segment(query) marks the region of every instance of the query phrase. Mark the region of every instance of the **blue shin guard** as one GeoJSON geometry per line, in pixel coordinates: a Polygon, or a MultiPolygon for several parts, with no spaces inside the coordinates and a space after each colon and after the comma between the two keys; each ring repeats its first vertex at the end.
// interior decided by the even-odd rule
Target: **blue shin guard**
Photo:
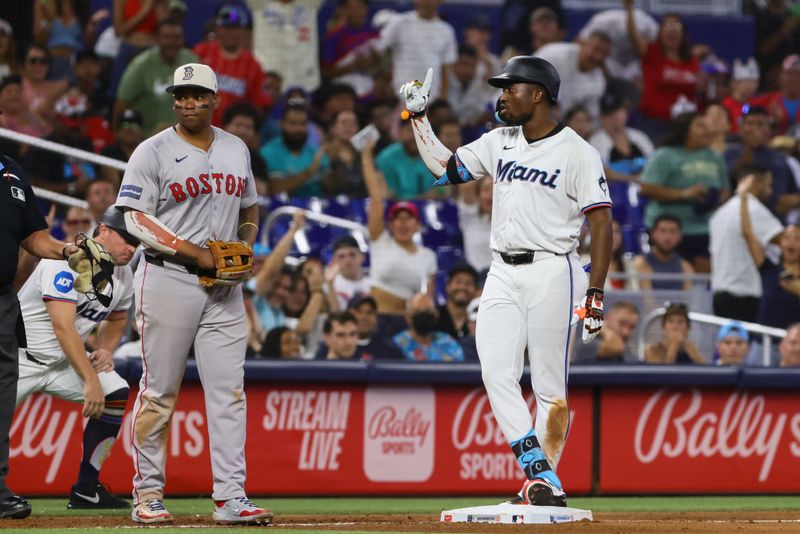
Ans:
{"type": "Polygon", "coordinates": [[[535,431],[533,429],[521,439],[509,443],[515,455],[527,478],[531,480],[538,478],[543,479],[549,482],[559,490],[563,488],[562,484],[560,480],[546,458],[537,438],[535,431]]]}

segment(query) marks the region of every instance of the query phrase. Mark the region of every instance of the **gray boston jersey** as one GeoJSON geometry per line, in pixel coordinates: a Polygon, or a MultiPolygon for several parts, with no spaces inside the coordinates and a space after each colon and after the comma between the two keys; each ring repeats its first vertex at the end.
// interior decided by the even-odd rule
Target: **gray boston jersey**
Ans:
{"type": "Polygon", "coordinates": [[[133,208],[154,216],[178,236],[202,247],[209,239],[236,240],[239,221],[239,210],[252,206],[257,200],[255,187],[248,148],[240,139],[216,127],[212,127],[216,138],[207,152],[190,144],[178,135],[174,128],[167,129],[142,142],[134,151],[128,163],[116,202],[116,206],[133,208]]]}

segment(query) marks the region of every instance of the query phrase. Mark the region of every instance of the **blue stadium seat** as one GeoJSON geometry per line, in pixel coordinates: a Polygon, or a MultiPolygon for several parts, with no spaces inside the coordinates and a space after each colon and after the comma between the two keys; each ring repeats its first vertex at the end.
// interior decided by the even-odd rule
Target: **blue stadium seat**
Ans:
{"type": "Polygon", "coordinates": [[[647,229],[644,223],[644,208],[646,204],[646,199],[636,193],[632,184],[616,182],[609,184],[609,192],[613,202],[612,213],[613,218],[620,224],[623,235],[623,249],[627,252],[631,252],[637,254],[641,252],[641,244],[642,234],[647,234],[647,229]]]}
{"type": "Polygon", "coordinates": [[[350,211],[351,217],[353,221],[358,222],[365,225],[367,224],[367,205],[368,199],[360,198],[354,198],[350,200],[350,211]]]}
{"type": "Polygon", "coordinates": [[[352,214],[351,199],[344,195],[340,195],[335,198],[328,200],[324,208],[324,213],[334,217],[345,218],[343,219],[353,220],[352,214]]]}
{"type": "Polygon", "coordinates": [[[454,265],[466,262],[462,248],[457,246],[451,246],[447,245],[438,247],[435,251],[437,256],[438,270],[441,272],[447,273],[454,265]]]}
{"type": "Polygon", "coordinates": [[[455,202],[451,200],[429,200],[417,202],[420,212],[423,225],[422,232],[423,243],[428,247],[436,249],[442,246],[461,246],[463,242],[459,226],[458,213],[455,202]]]}
{"type": "Polygon", "coordinates": [[[445,287],[450,269],[454,266],[461,263],[466,263],[462,248],[455,246],[441,246],[436,249],[438,267],[435,284],[435,292],[437,303],[442,304],[446,300],[445,287]]]}

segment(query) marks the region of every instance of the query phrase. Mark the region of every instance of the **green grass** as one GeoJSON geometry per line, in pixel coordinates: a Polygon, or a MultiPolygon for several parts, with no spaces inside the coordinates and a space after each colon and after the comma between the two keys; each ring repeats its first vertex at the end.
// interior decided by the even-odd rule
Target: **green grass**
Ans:
{"type": "MultiPolygon", "coordinates": [[[[351,497],[341,498],[255,498],[256,503],[269,508],[277,515],[364,514],[438,514],[441,510],[500,503],[503,497],[481,497],[386,497],[376,498],[351,497]]],[[[689,511],[764,510],[800,510],[800,496],[691,496],[665,497],[603,497],[571,498],[568,505],[578,508],[587,508],[597,512],[622,512],[651,511],[656,512],[689,511]]],[[[213,505],[211,499],[183,498],[170,498],[165,501],[170,512],[176,515],[211,515],[213,505]]],[[[98,515],[94,512],[66,510],[66,499],[31,499],[35,516],[65,516],[98,515]]],[[[106,515],[127,516],[130,512],[124,511],[103,512],[106,515]]]]}

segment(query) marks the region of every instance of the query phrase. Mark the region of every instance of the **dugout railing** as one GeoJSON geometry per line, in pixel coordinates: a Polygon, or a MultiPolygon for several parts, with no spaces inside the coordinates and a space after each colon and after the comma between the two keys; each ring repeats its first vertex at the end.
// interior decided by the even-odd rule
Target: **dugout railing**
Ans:
{"type": "MultiPolygon", "coordinates": [[[[782,339],[786,334],[787,330],[739,320],[742,325],[751,335],[751,342],[754,334],[760,341],[756,350],[760,351],[760,363],[764,366],[770,366],[771,362],[774,357],[773,350],[773,338],[782,339]]],[[[644,355],[646,344],[646,333],[653,324],[664,316],[667,308],[662,306],[653,310],[642,318],[637,340],[639,360],[644,361],[644,355]]],[[[687,314],[692,322],[712,326],[716,328],[731,322],[731,319],[705,313],[691,311],[687,314]]],[[[714,335],[712,342],[717,339],[714,335]]]]}

